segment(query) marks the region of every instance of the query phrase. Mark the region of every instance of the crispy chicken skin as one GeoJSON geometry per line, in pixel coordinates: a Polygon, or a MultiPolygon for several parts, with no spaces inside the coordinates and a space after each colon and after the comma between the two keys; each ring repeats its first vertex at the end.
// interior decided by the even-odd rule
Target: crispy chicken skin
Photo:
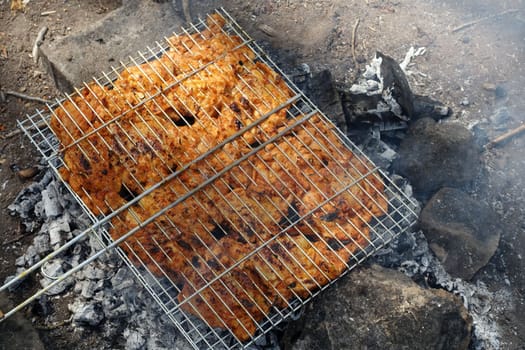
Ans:
{"type": "Polygon", "coordinates": [[[273,307],[286,308],[293,297],[306,298],[347,269],[349,260],[369,243],[371,218],[383,215],[389,210],[382,180],[367,161],[353,154],[344,144],[324,117],[316,114],[303,124],[290,128],[295,120],[288,111],[288,102],[294,95],[279,75],[267,65],[257,60],[252,50],[237,37],[223,31],[225,21],[219,14],[208,18],[208,28],[202,32],[169,38],[169,50],[158,58],[139,65],[127,67],[107,86],[93,81],[53,111],[51,126],[60,141],[64,165],[60,170],[61,175],[95,215],[109,214],[153,186],[158,186],[111,220],[110,234],[115,240],[140,225],[140,230],[121,244],[130,259],[137,266],[145,266],[155,275],[169,279],[180,290],[177,298],[182,309],[201,318],[212,328],[229,329],[241,342],[250,339],[273,307]],[[161,211],[165,211],[147,226],[142,223],[161,211]],[[177,176],[158,184],[176,171],[177,176]]]}

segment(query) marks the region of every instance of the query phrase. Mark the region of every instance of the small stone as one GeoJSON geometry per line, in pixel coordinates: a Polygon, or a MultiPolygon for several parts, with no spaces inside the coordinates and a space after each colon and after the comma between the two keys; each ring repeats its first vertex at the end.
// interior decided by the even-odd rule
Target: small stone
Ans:
{"type": "Polygon", "coordinates": [[[482,84],[482,88],[485,90],[494,92],[496,89],[496,84],[488,82],[486,82],[482,84]]]}
{"type": "Polygon", "coordinates": [[[463,106],[469,106],[470,104],[470,103],[469,99],[465,97],[465,98],[462,99],[460,103],[463,106]]]}
{"type": "Polygon", "coordinates": [[[503,98],[507,96],[507,92],[505,88],[503,86],[499,85],[497,85],[495,91],[495,97],[499,99],[503,98]]]}

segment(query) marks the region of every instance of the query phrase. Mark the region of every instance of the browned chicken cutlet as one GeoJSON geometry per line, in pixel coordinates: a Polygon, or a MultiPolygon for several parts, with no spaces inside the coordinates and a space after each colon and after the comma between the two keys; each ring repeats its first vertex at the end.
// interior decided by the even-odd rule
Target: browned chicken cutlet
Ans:
{"type": "Polygon", "coordinates": [[[351,152],[323,116],[316,114],[300,125],[290,128],[295,121],[290,112],[293,92],[278,73],[257,58],[252,50],[237,36],[228,34],[223,28],[225,21],[219,14],[208,19],[208,28],[202,32],[169,38],[169,49],[159,58],[125,69],[104,86],[95,80],[53,111],[51,127],[60,141],[64,164],[59,173],[95,215],[107,215],[131,200],[137,202],[111,220],[110,234],[116,240],[135,228],[137,232],[120,245],[131,261],[150,270],[156,276],[168,279],[177,287],[180,306],[185,312],[198,316],[211,327],[230,330],[237,339],[245,341],[253,337],[273,308],[287,308],[293,298],[307,298],[345,271],[351,259],[370,244],[371,219],[386,214],[388,207],[383,181],[369,162],[351,152]]]}

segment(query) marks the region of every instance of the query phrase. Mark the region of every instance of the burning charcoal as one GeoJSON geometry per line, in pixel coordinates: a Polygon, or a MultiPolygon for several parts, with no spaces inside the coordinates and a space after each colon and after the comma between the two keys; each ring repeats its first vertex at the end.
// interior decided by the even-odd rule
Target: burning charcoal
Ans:
{"type": "Polygon", "coordinates": [[[25,266],[26,262],[26,259],[24,255],[23,255],[19,257],[15,260],[15,264],[17,267],[21,267],[25,266]]]}
{"type": "Polygon", "coordinates": [[[134,285],[134,280],[131,274],[127,268],[123,267],[118,270],[111,280],[112,285],[115,290],[120,291],[124,289],[128,288],[134,285]]]}
{"type": "Polygon", "coordinates": [[[43,255],[51,250],[50,242],[49,237],[47,234],[42,234],[36,236],[33,241],[33,244],[35,248],[37,254],[42,255],[43,255]]]}
{"type": "MultiPolygon", "coordinates": [[[[43,265],[42,264],[41,272],[44,278],[40,280],[41,287],[45,287],[54,282],[56,277],[61,276],[64,272],[64,267],[63,269],[64,261],[61,259],[55,259],[43,265]]],[[[63,281],[51,288],[45,293],[48,295],[55,295],[59,294],[63,292],[74,284],[74,280],[72,277],[68,277],[63,281]]]]}
{"type": "Polygon", "coordinates": [[[42,199],[44,207],[46,218],[54,218],[58,216],[62,213],[62,208],[58,199],[59,195],[56,188],[56,182],[51,182],[46,188],[46,189],[42,191],[42,199]]]}
{"type": "Polygon", "coordinates": [[[130,311],[126,305],[126,304],[123,303],[118,306],[113,308],[109,308],[105,309],[105,313],[108,319],[112,320],[121,319],[129,317],[130,313],[130,311]]]}
{"type": "Polygon", "coordinates": [[[324,70],[316,74],[315,74],[308,80],[304,90],[306,95],[318,106],[320,110],[326,114],[343,133],[346,133],[347,125],[339,93],[336,88],[331,74],[329,70],[324,70]]]}
{"type": "Polygon", "coordinates": [[[29,266],[33,265],[37,262],[40,261],[40,258],[34,245],[30,245],[27,249],[25,254],[24,256],[26,261],[26,265],[29,266]]]}
{"type": "Polygon", "coordinates": [[[78,325],[98,326],[104,319],[105,317],[101,305],[98,303],[89,303],[85,304],[78,302],[69,305],[70,310],[73,314],[73,321],[78,325]]]}
{"type": "Polygon", "coordinates": [[[50,222],[48,229],[50,242],[51,246],[55,249],[61,245],[63,241],[62,234],[70,233],[70,223],[69,225],[70,219],[69,214],[65,213],[62,217],[56,219],[50,222]]]}
{"type": "Polygon", "coordinates": [[[105,278],[106,274],[104,270],[93,265],[93,264],[89,264],[91,265],[86,266],[83,270],[84,277],[87,279],[94,280],[100,280],[105,278]]]}
{"type": "Polygon", "coordinates": [[[42,317],[45,317],[49,315],[53,312],[53,307],[47,295],[43,294],[38,300],[38,301],[39,302],[34,304],[33,311],[42,317]]]}
{"type": "Polygon", "coordinates": [[[397,152],[393,149],[386,143],[379,139],[372,137],[368,137],[361,146],[364,152],[370,155],[372,161],[378,166],[384,169],[388,169],[393,161],[397,156],[397,152]]]}
{"type": "Polygon", "coordinates": [[[96,291],[97,284],[95,282],[91,281],[84,281],[83,286],[82,284],[81,296],[87,299],[89,299],[93,297],[96,291]]]}
{"type": "MultiPolygon", "coordinates": [[[[343,93],[343,104],[347,122],[355,126],[365,127],[386,122],[402,123],[411,119],[414,113],[414,107],[413,96],[404,72],[396,61],[390,57],[378,52],[376,56],[366,68],[365,72],[357,84],[352,85],[349,91],[343,93]]],[[[407,124],[403,124],[405,128],[407,124]]]]}
{"type": "Polygon", "coordinates": [[[124,331],[124,336],[126,339],[126,345],[125,349],[128,350],[138,350],[143,349],[146,343],[146,338],[144,334],[140,332],[140,330],[135,331],[129,330],[129,328],[124,331]]]}

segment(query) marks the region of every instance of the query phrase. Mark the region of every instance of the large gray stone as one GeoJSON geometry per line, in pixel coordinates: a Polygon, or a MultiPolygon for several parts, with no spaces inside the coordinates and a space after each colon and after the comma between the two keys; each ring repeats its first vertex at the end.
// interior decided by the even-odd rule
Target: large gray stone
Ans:
{"type": "Polygon", "coordinates": [[[482,267],[486,265],[495,252],[498,246],[502,228],[497,215],[488,205],[471,197],[460,190],[449,188],[443,188],[433,196],[424,208],[420,216],[420,225],[428,241],[431,248],[450,275],[468,280],[482,267]]]}
{"type": "Polygon", "coordinates": [[[398,153],[398,157],[393,164],[394,171],[409,179],[415,190],[415,194],[420,198],[427,199],[434,193],[442,187],[464,188],[470,185],[480,170],[481,164],[479,150],[470,131],[461,125],[453,123],[436,123],[433,119],[423,118],[414,123],[409,129],[406,137],[401,144],[398,153]]]}
{"type": "Polygon", "coordinates": [[[402,273],[377,266],[371,268],[361,268],[354,271],[324,293],[308,306],[305,314],[299,321],[292,323],[284,336],[285,349],[303,350],[310,349],[383,349],[468,349],[472,322],[459,298],[443,290],[423,289],[402,273]]]}
{"type": "Polygon", "coordinates": [[[53,79],[56,85],[61,91],[68,92],[95,77],[99,78],[100,73],[109,71],[112,65],[118,68],[120,59],[125,61],[128,56],[137,57],[137,51],[146,49],[146,45],[155,48],[155,41],[162,41],[163,36],[168,36],[175,31],[179,31],[183,21],[176,12],[171,2],[157,3],[153,1],[125,0],[120,8],[110,13],[104,18],[77,34],[68,36],[54,41],[44,43],[40,48],[40,53],[44,66],[53,79]]]}

